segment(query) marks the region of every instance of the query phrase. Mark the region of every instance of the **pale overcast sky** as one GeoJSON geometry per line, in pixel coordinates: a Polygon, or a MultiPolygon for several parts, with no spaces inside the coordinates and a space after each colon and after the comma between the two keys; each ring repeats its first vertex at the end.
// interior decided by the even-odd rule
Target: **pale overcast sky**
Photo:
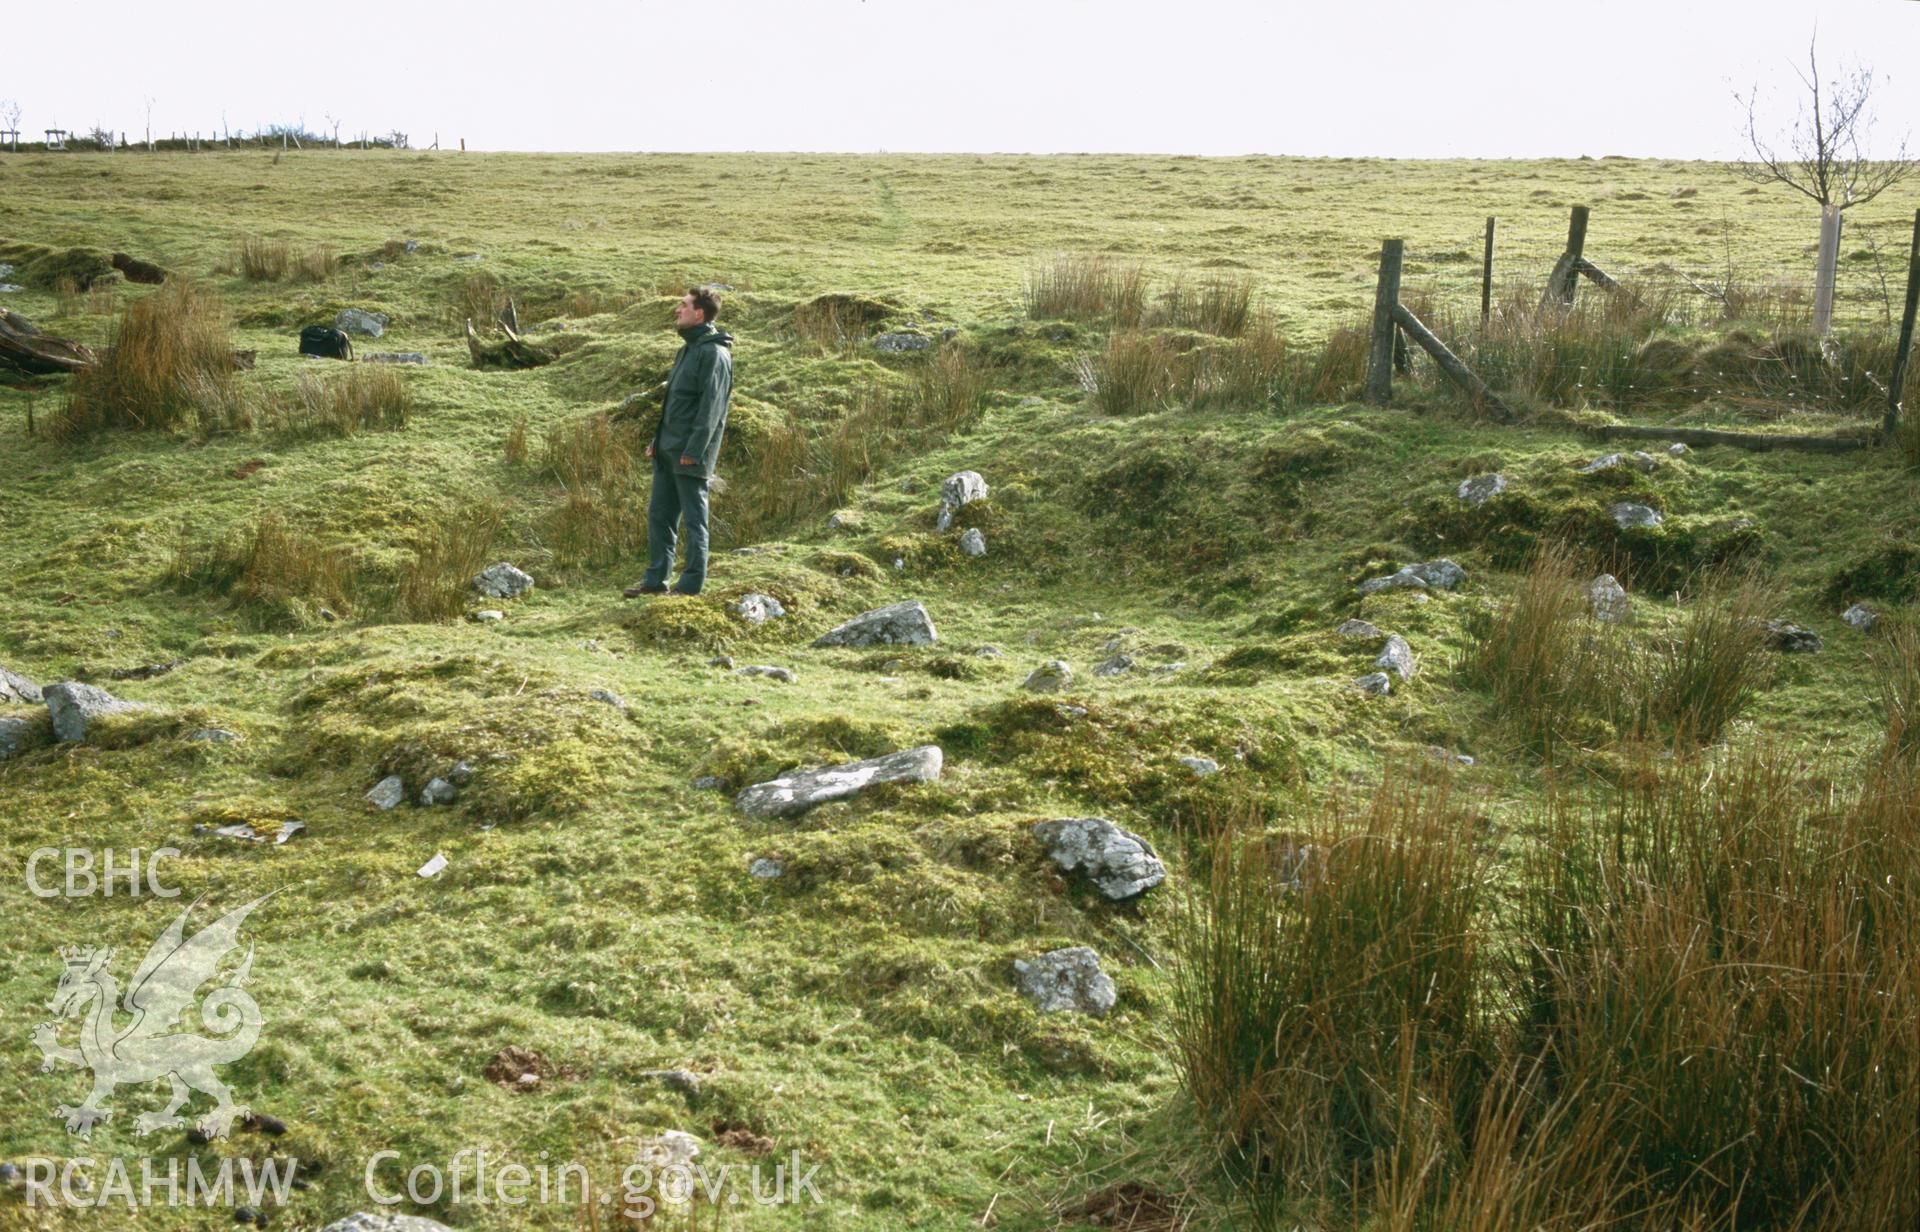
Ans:
{"type": "Polygon", "coordinates": [[[1718,159],[1739,153],[1734,89],[1774,87],[1774,107],[1788,120],[1799,88],[1792,74],[1817,20],[1823,66],[1875,69],[1881,139],[1896,139],[1920,121],[1920,4],[1912,0],[1613,0],[1587,5],[1542,0],[1148,3],[1131,0],[684,0],[326,3],[82,0],[11,5],[0,23],[0,100],[17,99],[29,138],[50,126],[141,133],[149,112],[156,133],[303,121],[311,131],[409,131],[415,143],[497,150],[1128,151],[1418,157],[1647,156],[1718,159]]]}

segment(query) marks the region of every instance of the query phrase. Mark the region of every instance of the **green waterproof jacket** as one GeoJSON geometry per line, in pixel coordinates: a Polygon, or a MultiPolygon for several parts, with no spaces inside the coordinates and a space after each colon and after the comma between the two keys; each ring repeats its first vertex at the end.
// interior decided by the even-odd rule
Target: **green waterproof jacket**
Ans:
{"type": "Polygon", "coordinates": [[[725,428],[732,383],[731,335],[707,322],[679,331],[685,344],[675,359],[666,387],[660,424],[653,439],[656,457],[680,474],[709,478],[713,476],[725,428]],[[692,458],[692,463],[681,465],[681,458],[692,458]]]}

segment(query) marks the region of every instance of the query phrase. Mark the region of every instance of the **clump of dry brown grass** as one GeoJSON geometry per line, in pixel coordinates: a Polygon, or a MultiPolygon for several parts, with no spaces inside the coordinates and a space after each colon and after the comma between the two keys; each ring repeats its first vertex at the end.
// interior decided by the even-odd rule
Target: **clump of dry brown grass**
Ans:
{"type": "Polygon", "coordinates": [[[1177,279],[1155,305],[1158,319],[1171,324],[1230,338],[1241,337],[1255,321],[1252,278],[1243,275],[1238,277],[1216,276],[1205,278],[1196,285],[1189,285],[1185,279],[1177,279]]]}
{"type": "Polygon", "coordinates": [[[358,583],[348,551],[325,543],[277,513],[270,513],[203,548],[181,545],[167,573],[168,580],[182,590],[206,590],[229,599],[248,624],[267,629],[299,628],[319,620],[322,608],[342,616],[354,611],[358,583]]]}
{"type": "Polygon", "coordinates": [[[1162,334],[1133,330],[1116,330],[1088,369],[1093,403],[1106,414],[1118,416],[1141,414],[1166,409],[1184,376],[1183,357],[1162,334]]]}
{"type": "Polygon", "coordinates": [[[442,622],[457,618],[465,611],[472,596],[471,579],[489,564],[505,517],[499,506],[495,505],[460,516],[448,516],[433,520],[417,534],[411,546],[412,556],[382,597],[382,609],[389,618],[405,622],[442,622]]]}
{"type": "Polygon", "coordinates": [[[281,403],[273,413],[279,428],[299,436],[350,438],[362,431],[404,428],[415,405],[407,380],[394,369],[375,366],[352,366],[330,380],[314,374],[302,374],[292,403],[281,403]]]}
{"type": "Polygon", "coordinates": [[[1028,317],[1035,319],[1064,319],[1108,322],[1120,328],[1137,328],[1142,322],[1146,307],[1147,276],[1142,266],[1101,255],[1059,254],[1036,265],[1028,273],[1023,296],[1028,317]]]}
{"type": "Polygon", "coordinates": [[[247,237],[242,240],[234,262],[243,278],[249,281],[280,281],[285,278],[292,261],[291,246],[284,240],[268,240],[256,237],[247,237]]]}
{"type": "Polygon", "coordinates": [[[633,559],[645,551],[647,538],[648,470],[643,461],[644,441],[637,426],[601,413],[555,425],[545,436],[538,472],[561,485],[561,491],[548,516],[545,540],[557,563],[564,565],[612,564],[633,559]]]}
{"type": "Polygon", "coordinates": [[[504,454],[507,461],[514,465],[524,465],[529,457],[527,433],[528,425],[525,414],[516,416],[510,427],[504,446],[504,454]]]}
{"type": "Polygon", "coordinates": [[[235,362],[225,307],[215,295],[186,280],[174,279],[150,294],[128,302],[114,323],[108,344],[96,365],[75,373],[56,433],[64,435],[84,434],[112,428],[170,430],[188,426],[207,431],[244,426],[247,413],[234,383],[235,362]]]}

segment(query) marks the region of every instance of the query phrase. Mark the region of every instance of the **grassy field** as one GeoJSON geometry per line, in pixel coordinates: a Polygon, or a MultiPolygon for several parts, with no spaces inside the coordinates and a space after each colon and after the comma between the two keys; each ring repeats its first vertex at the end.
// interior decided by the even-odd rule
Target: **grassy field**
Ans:
{"type": "MultiPolygon", "coordinates": [[[[1501,298],[1537,297],[1575,203],[1593,205],[1588,258],[1677,305],[1668,335],[1689,348],[1796,319],[1818,225],[1796,199],[1703,163],[1471,163],[1090,157],[579,156],[249,152],[0,157],[0,260],[28,268],[49,249],[124,251],[172,270],[256,363],[198,398],[176,431],[61,432],[68,378],[0,383],[0,665],[39,682],[88,679],[154,708],[87,744],[43,747],[0,762],[0,829],[9,859],[0,1023],[14,1077],[0,1086],[0,1160],[216,1156],[298,1157],[306,1177],[273,1226],[312,1229],[369,1206],[362,1171],[375,1150],[442,1167],[464,1148],[522,1162],[581,1160],[603,1178],[664,1130],[692,1132],[712,1162],[819,1164],[820,1205],[693,1204],[655,1227],[1071,1227],[1129,1183],[1162,1195],[1172,1215],[1132,1226],[1477,1227],[1411,1182],[1291,1163],[1247,1180],[1191,1086],[1179,970],[1194,913],[1222,912],[1222,834],[1337,834],[1391,785],[1445,780],[1452,839],[1474,853],[1472,918],[1490,956],[1520,948],[1566,816],[1673,771],[1672,795],[1706,799],[1698,774],[1760,755],[1805,794],[1854,788],[1901,738],[1887,701],[1920,578],[1920,474],[1893,448],[1832,455],[1707,448],[1640,470],[1577,471],[1606,447],[1579,430],[1606,420],[1835,432],[1878,422],[1866,401],[1713,392],[1654,405],[1606,403],[1596,379],[1496,427],[1420,369],[1391,408],[1364,407],[1346,366],[1301,404],[1200,394],[1178,374],[1131,415],[1107,413],[1128,332],[1096,317],[1030,316],[1032,280],[1060,254],[1102,254],[1145,279],[1146,336],[1171,374],[1237,347],[1179,318],[1168,289],[1243,288],[1274,346],[1317,356],[1369,312],[1380,239],[1408,238],[1408,300],[1476,318],[1483,221],[1499,216],[1501,298]],[[122,978],[185,902],[204,896],[197,921],[276,890],[247,925],[264,1034],[225,1074],[243,1100],[291,1128],[200,1146],[131,1129],[162,1088],[123,1089],[89,1144],[68,1137],[53,1109],[85,1094],[76,1070],[40,1075],[31,1038],[72,944],[117,945],[122,978]],[[1682,645],[1713,564],[1754,568],[1766,611],[1821,634],[1820,654],[1767,656],[1750,697],[1707,742],[1587,695],[1617,678],[1579,680],[1545,731],[1488,664],[1489,618],[1520,593],[1537,543],[1570,536],[1633,593],[1635,645],[1682,645]],[[737,374],[708,592],[697,601],[620,600],[644,553],[643,421],[622,411],[672,360],[668,309],[690,282],[725,283],[737,374]],[[742,818],[729,793],[778,773],[932,742],[947,753],[942,779],[773,823],[742,818]],[[1120,909],[1059,878],[1029,833],[1032,821],[1094,814],[1149,837],[1169,865],[1169,884],[1120,909]],[[38,847],[146,850],[172,845],[160,877],[183,897],[34,898],[23,868],[38,847]],[[368,371],[297,356],[297,331],[351,306],[391,317],[359,350],[423,351],[360,421],[329,412],[368,371]],[[1098,951],[1119,995],[1107,1018],[1037,1014],[1013,988],[1013,960],[1082,943],[1098,951]],[[813,637],[865,609],[920,598],[940,631],[929,649],[813,650],[813,637]],[[471,368],[462,328],[510,296],[553,364],[520,372],[471,368]],[[1383,698],[1356,691],[1379,646],[1333,634],[1351,616],[1408,639],[1421,671],[1383,698]],[[417,786],[462,759],[478,771],[455,805],[374,812],[362,795],[390,772],[417,786]],[[989,549],[970,559],[933,526],[941,480],[961,468],[981,472],[992,495],[961,512],[989,549]],[[1356,593],[1358,581],[1443,555],[1468,571],[1453,591],[1356,593]],[[490,1082],[485,1069],[506,1046],[536,1050],[553,1071],[531,1091],[490,1082]],[[538,579],[526,598],[482,601],[462,580],[501,559],[538,579]],[[252,847],[195,827],[293,819],[307,827],[284,845],[252,847]],[[1763,323],[1733,320],[1681,278],[1754,291],[1763,323]],[[753,628],[726,605],[755,590],[781,598],[790,617],[753,628]],[[1454,486],[1496,469],[1513,494],[1468,513],[1454,486]],[[1665,513],[1657,532],[1617,532],[1605,510],[1628,499],[1665,513]],[[884,329],[952,339],[921,353],[878,354],[867,340],[884,329]],[[1072,663],[1073,685],[1047,698],[1019,686],[1046,659],[1072,663]],[[281,278],[248,277],[246,243],[286,247],[281,278]],[[786,685],[709,665],[720,654],[797,671],[786,685]],[[1856,599],[1882,613],[1872,636],[1839,619],[1856,599]],[[695,1096],[654,1076],[676,1068],[702,1076],[695,1096]],[[1091,668],[1121,650],[1139,666],[1112,678],[1091,668]]],[[[1839,316],[1851,337],[1888,340],[1911,205],[1888,199],[1848,220],[1839,316]]],[[[58,286],[18,276],[0,305],[103,351],[128,304],[175,288],[58,286]]],[[[1917,954],[1912,797],[1884,789],[1875,841],[1894,853],[1876,954],[1917,954]]],[[[416,1208],[463,1229],[616,1227],[572,1202],[509,1209],[441,1199],[416,1208]]],[[[30,1208],[0,1193],[0,1227],[95,1227],[88,1214],[30,1208]]],[[[1881,1060],[1916,1076],[1910,978],[1881,1060]]],[[[131,1226],[224,1226],[218,1212],[149,1209],[131,1226]]],[[[1688,1191],[1687,1227],[1733,1227],[1726,1203],[1688,1191]]],[[[1917,1082],[1873,1109],[1911,1127],[1917,1082]]],[[[1830,1195],[1799,1226],[1844,1226],[1830,1195]]],[[[1737,1226],[1795,1226],[1772,1205],[1737,1226]]]]}

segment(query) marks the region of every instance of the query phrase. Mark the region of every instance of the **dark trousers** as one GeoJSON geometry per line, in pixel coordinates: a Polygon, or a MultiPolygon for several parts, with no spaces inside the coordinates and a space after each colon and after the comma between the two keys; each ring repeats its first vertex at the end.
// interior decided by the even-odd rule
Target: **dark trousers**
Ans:
{"type": "Polygon", "coordinates": [[[674,563],[678,524],[685,518],[685,563],[675,589],[693,595],[702,589],[708,565],[708,483],[704,477],[679,474],[659,457],[655,457],[648,520],[649,561],[642,585],[664,586],[674,563]]]}

